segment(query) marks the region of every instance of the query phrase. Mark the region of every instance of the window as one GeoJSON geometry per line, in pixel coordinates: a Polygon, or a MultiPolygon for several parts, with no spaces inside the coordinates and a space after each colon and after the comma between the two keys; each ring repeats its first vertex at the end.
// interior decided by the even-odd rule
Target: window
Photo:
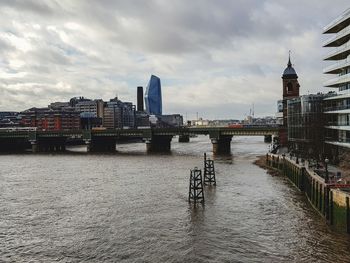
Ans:
{"type": "Polygon", "coordinates": [[[287,93],[292,93],[293,91],[293,86],[291,82],[288,82],[287,87],[287,93]]]}

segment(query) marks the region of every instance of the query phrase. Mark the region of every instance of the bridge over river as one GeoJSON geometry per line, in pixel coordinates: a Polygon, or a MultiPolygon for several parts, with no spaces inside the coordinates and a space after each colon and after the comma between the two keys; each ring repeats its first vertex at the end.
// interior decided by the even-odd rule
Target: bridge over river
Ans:
{"type": "Polygon", "coordinates": [[[179,136],[179,142],[188,142],[190,137],[194,135],[208,135],[213,146],[213,153],[219,154],[221,153],[225,154],[230,152],[230,144],[233,136],[269,136],[278,135],[279,127],[275,126],[254,126],[250,127],[231,128],[229,127],[190,127],[168,128],[151,128],[119,129],[91,130],[45,131],[40,131],[32,129],[26,130],[14,129],[0,130],[0,151],[23,151],[31,148],[33,152],[60,151],[64,151],[68,141],[80,142],[86,144],[89,151],[115,151],[117,140],[132,139],[141,139],[146,143],[147,151],[154,152],[170,151],[171,147],[171,141],[174,136],[179,136]]]}

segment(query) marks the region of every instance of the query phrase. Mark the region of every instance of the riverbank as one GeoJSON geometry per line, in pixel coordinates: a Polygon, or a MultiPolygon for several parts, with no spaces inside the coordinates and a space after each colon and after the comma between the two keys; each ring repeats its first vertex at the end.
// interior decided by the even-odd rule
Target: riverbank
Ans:
{"type": "Polygon", "coordinates": [[[253,163],[269,172],[271,171],[275,174],[286,176],[300,191],[304,193],[312,207],[323,217],[330,226],[336,230],[343,233],[350,233],[350,186],[347,184],[341,184],[337,182],[325,182],[324,177],[320,176],[313,168],[306,163],[301,164],[296,162],[292,159],[273,154],[267,154],[267,156],[261,157],[253,163]]]}
{"type": "Polygon", "coordinates": [[[273,176],[279,176],[281,175],[279,170],[274,168],[267,165],[266,160],[266,156],[257,156],[258,159],[253,162],[254,165],[256,165],[261,168],[267,171],[267,173],[273,176]]]}

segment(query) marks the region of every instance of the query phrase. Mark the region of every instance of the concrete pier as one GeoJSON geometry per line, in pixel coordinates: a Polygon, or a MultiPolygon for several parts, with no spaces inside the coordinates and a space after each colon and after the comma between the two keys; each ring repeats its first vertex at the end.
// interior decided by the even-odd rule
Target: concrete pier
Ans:
{"type": "Polygon", "coordinates": [[[116,138],[112,137],[94,137],[90,139],[92,140],[86,141],[87,147],[87,151],[90,152],[114,152],[116,149],[116,138]]]}
{"type": "Polygon", "coordinates": [[[211,138],[213,153],[216,154],[230,154],[231,152],[231,144],[232,136],[222,136],[219,138],[211,138]]]}
{"type": "Polygon", "coordinates": [[[66,146],[65,145],[66,139],[64,138],[57,137],[53,138],[41,138],[36,140],[32,140],[30,141],[31,147],[33,153],[44,152],[62,152],[66,150],[66,146]]]}
{"type": "Polygon", "coordinates": [[[5,139],[0,139],[0,152],[20,152],[24,151],[30,146],[26,140],[21,138],[3,138],[5,139]]]}
{"type": "Polygon", "coordinates": [[[264,138],[264,142],[267,143],[271,143],[272,141],[272,135],[265,135],[264,138]]]}
{"type": "Polygon", "coordinates": [[[151,139],[146,141],[146,146],[147,152],[170,152],[171,148],[171,144],[172,136],[168,135],[163,135],[159,136],[152,136],[152,138],[151,139]]]}

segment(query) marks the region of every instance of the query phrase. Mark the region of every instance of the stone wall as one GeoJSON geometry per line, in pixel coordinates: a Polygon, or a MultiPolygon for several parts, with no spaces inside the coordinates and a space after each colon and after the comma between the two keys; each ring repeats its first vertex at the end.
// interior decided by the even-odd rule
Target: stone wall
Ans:
{"type": "Polygon", "coordinates": [[[287,176],[288,178],[300,191],[304,192],[309,202],[333,228],[341,232],[350,233],[350,211],[349,207],[350,191],[348,192],[337,188],[333,185],[325,184],[324,179],[317,174],[309,167],[299,163],[299,164],[289,158],[271,154],[266,154],[266,164],[271,168],[278,170],[280,174],[287,176]]]}

